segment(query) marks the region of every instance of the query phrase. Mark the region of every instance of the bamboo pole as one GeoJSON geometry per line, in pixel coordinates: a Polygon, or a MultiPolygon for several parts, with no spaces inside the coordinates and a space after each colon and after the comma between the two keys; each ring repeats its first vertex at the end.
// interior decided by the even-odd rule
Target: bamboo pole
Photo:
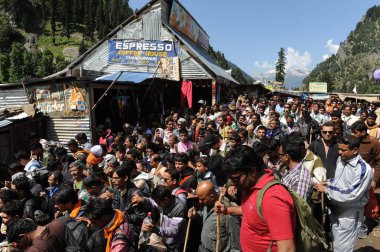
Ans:
{"type": "Polygon", "coordinates": [[[188,240],[189,232],[190,232],[191,220],[193,219],[189,218],[186,232],[185,241],[184,245],[183,252],[186,252],[188,240]]]}
{"type": "MultiPolygon", "coordinates": [[[[217,220],[216,227],[217,225],[216,229],[217,227],[216,234],[216,252],[219,252],[220,250],[220,215],[218,212],[217,216],[217,220]]],[[[218,200],[221,204],[222,202],[222,198],[223,200],[224,193],[221,192],[218,200]]],[[[224,187],[226,187],[225,184],[224,187]]],[[[227,188],[226,189],[227,191],[227,188]]]]}

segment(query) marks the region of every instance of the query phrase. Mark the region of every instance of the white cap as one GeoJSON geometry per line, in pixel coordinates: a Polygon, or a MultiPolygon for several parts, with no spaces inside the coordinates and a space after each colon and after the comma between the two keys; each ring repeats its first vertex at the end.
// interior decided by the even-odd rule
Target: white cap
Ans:
{"type": "Polygon", "coordinates": [[[103,150],[101,146],[100,145],[97,145],[93,146],[90,150],[90,152],[94,154],[94,155],[98,157],[102,157],[103,153],[103,150]]]}
{"type": "Polygon", "coordinates": [[[98,166],[100,167],[104,167],[104,165],[108,163],[112,163],[112,164],[116,163],[117,160],[115,156],[111,154],[107,154],[104,158],[102,162],[101,163],[100,162],[98,166]]]}
{"type": "Polygon", "coordinates": [[[198,103],[200,104],[204,104],[205,103],[204,100],[199,100],[198,103]]]}

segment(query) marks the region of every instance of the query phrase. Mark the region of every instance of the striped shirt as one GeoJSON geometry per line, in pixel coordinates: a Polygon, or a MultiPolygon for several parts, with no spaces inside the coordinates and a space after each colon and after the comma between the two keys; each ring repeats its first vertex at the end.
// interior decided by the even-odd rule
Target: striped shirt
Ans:
{"type": "Polygon", "coordinates": [[[313,190],[313,184],[312,182],[310,173],[308,169],[303,166],[303,162],[299,162],[295,168],[290,170],[283,176],[281,180],[284,185],[290,190],[296,193],[300,196],[307,201],[309,201],[313,190]]]}

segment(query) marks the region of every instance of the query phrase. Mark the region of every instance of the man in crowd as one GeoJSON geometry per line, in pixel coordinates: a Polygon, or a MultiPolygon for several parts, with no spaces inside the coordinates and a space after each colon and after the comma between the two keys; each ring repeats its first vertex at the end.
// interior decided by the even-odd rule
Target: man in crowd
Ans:
{"type": "Polygon", "coordinates": [[[315,154],[320,157],[323,163],[326,168],[326,175],[328,179],[334,177],[335,173],[336,166],[336,162],[339,156],[338,145],[335,139],[334,134],[334,123],[328,122],[322,125],[321,136],[318,140],[314,141],[309,145],[309,149],[315,154]]]}
{"type": "Polygon", "coordinates": [[[374,175],[372,183],[373,190],[377,188],[377,184],[380,180],[380,142],[371,138],[367,132],[367,127],[364,122],[358,121],[351,125],[353,126],[351,128],[353,134],[358,138],[360,142],[360,146],[358,151],[363,160],[365,160],[374,170],[374,175]]]}
{"type": "Polygon", "coordinates": [[[36,224],[33,220],[29,219],[16,219],[10,223],[7,229],[7,234],[8,242],[13,243],[16,248],[24,250],[27,249],[28,252],[38,252],[45,251],[64,252],[66,247],[66,243],[64,234],[65,232],[65,227],[63,223],[59,220],[55,220],[45,226],[40,226],[36,224]]]}
{"type": "MultiPolygon", "coordinates": [[[[215,190],[214,185],[209,181],[203,181],[197,186],[196,193],[201,207],[197,212],[195,208],[191,208],[188,213],[188,217],[191,219],[200,218],[203,222],[201,234],[201,239],[199,251],[215,251],[216,243],[215,241],[217,220],[217,214],[214,210],[214,206],[218,199],[218,195],[215,190]]],[[[220,224],[220,244],[219,251],[236,251],[240,250],[238,235],[238,231],[240,226],[239,219],[235,217],[231,216],[227,216],[221,219],[220,224]]]]}
{"type": "Polygon", "coordinates": [[[310,199],[313,188],[312,178],[310,172],[303,164],[304,153],[303,149],[304,147],[304,143],[302,139],[298,139],[290,141],[288,137],[285,137],[282,141],[278,153],[280,157],[282,162],[289,168],[288,172],[284,174],[281,180],[283,184],[291,190],[296,193],[306,201],[310,201],[310,199]]]}
{"type": "Polygon", "coordinates": [[[215,211],[219,213],[242,216],[242,224],[240,232],[240,244],[243,251],[253,251],[266,252],[272,244],[273,251],[295,251],[295,240],[296,217],[295,209],[292,198],[288,191],[281,185],[275,185],[269,188],[264,195],[262,208],[263,214],[263,219],[258,215],[256,202],[258,191],[266,185],[270,181],[274,179],[273,173],[268,170],[264,170],[264,166],[263,162],[252,149],[246,146],[241,146],[228,154],[224,162],[225,169],[226,169],[230,179],[242,192],[242,202],[241,206],[233,207],[227,207],[223,204],[217,201],[215,204],[215,211]],[[272,210],[277,208],[277,212],[272,210]]]}
{"type": "Polygon", "coordinates": [[[130,251],[133,246],[134,236],[133,228],[132,228],[123,212],[118,209],[113,209],[111,199],[98,198],[94,198],[89,201],[86,208],[86,212],[91,225],[100,228],[104,229],[104,237],[107,241],[106,252],[126,252],[130,251]]]}
{"type": "Polygon", "coordinates": [[[334,177],[324,182],[319,183],[315,187],[318,191],[326,193],[331,205],[330,208],[331,212],[330,219],[332,226],[334,252],[353,251],[358,234],[358,230],[363,222],[364,208],[368,201],[368,191],[371,186],[373,175],[372,169],[369,164],[365,162],[359,154],[360,140],[354,136],[349,135],[343,137],[339,143],[339,150],[340,158],[338,158],[336,171],[334,177]]]}

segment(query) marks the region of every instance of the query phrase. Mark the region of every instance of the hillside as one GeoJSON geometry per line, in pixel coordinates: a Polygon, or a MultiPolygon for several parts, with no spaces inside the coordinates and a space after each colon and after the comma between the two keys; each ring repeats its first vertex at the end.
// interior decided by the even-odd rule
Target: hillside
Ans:
{"type": "Polygon", "coordinates": [[[380,68],[380,6],[374,6],[368,10],[364,17],[357,24],[355,30],[351,31],[346,40],[341,43],[337,53],[318,65],[313,69],[308,77],[303,80],[303,88],[307,90],[309,82],[316,81],[328,82],[328,91],[333,92],[351,92],[356,84],[358,93],[375,93],[380,92],[380,86],[376,84],[373,78],[373,74],[374,70],[380,68]]]}
{"type": "MultiPolygon", "coordinates": [[[[108,33],[134,13],[126,0],[93,0],[89,1],[77,0],[0,0],[0,83],[15,82],[27,77],[44,77],[59,71],[65,67],[99,40],[105,37],[108,33]]],[[[241,83],[248,83],[252,82],[248,75],[235,65],[227,61],[222,52],[217,52],[213,55],[219,65],[225,69],[232,69],[232,76],[241,83]]]]}

